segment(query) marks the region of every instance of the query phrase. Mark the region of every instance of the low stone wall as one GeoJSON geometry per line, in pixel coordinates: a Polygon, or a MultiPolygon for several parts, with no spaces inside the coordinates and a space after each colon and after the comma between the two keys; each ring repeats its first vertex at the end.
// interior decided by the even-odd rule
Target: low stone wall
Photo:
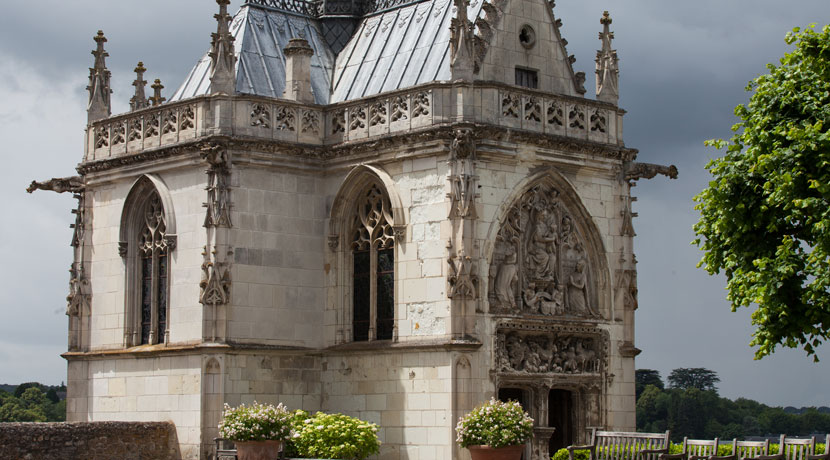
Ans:
{"type": "Polygon", "coordinates": [[[74,459],[97,460],[180,460],[175,425],[170,422],[81,422],[77,423],[0,423],[0,458],[14,460],[55,460],[74,459]]]}

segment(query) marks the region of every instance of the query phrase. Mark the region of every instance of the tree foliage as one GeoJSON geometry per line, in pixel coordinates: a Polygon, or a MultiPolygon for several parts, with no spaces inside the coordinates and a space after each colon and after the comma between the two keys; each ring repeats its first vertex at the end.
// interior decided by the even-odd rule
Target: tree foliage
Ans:
{"type": "Polygon", "coordinates": [[[737,106],[734,113],[742,120],[732,128],[735,133],[730,141],[714,140],[706,144],[726,150],[723,157],[712,160],[706,167],[714,177],[708,187],[695,197],[701,216],[694,229],[698,236],[695,242],[705,253],[700,263],[710,274],[725,273],[729,300],[733,308],[757,306],[751,321],[756,328],[750,345],[756,347],[756,360],[768,355],[779,345],[794,348],[800,347],[816,359],[815,348],[830,337],[830,133],[830,25],[818,32],[812,27],[803,30],[796,29],[785,37],[788,44],[795,44],[795,49],[782,58],[779,65],[768,65],[769,72],[751,81],[746,89],[752,93],[749,104],[737,106]]]}
{"type": "Polygon", "coordinates": [[[677,368],[672,371],[668,377],[668,381],[671,388],[688,389],[694,388],[699,390],[717,392],[716,383],[721,381],[716,372],[703,368],[677,368]]]}
{"type": "Polygon", "coordinates": [[[770,407],[752,400],[740,398],[733,401],[719,396],[715,391],[690,387],[661,389],[654,385],[647,385],[637,400],[636,407],[637,430],[647,432],[660,432],[670,430],[675,441],[681,440],[684,436],[700,439],[710,439],[717,437],[724,439],[741,438],[783,433],[793,436],[830,432],[830,408],[805,408],[788,411],[780,407],[770,407]]]}
{"type": "Polygon", "coordinates": [[[64,421],[66,417],[66,400],[55,401],[46,394],[51,391],[58,400],[56,387],[47,387],[38,383],[26,383],[18,386],[14,393],[0,391],[0,423],[5,422],[49,422],[64,421]]]}
{"type": "Polygon", "coordinates": [[[648,385],[653,385],[661,390],[664,389],[664,384],[658,370],[649,369],[636,369],[635,374],[636,396],[639,397],[648,385]]]}

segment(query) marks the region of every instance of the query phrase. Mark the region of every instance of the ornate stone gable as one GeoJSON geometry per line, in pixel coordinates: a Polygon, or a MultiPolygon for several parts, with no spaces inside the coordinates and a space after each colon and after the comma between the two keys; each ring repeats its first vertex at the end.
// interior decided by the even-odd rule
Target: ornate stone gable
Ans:
{"type": "Polygon", "coordinates": [[[574,214],[562,203],[559,190],[547,183],[541,183],[531,188],[510,208],[497,236],[491,265],[489,271],[489,290],[490,313],[565,318],[602,318],[597,308],[596,293],[591,282],[594,277],[588,261],[584,237],[576,224],[574,214]]]}

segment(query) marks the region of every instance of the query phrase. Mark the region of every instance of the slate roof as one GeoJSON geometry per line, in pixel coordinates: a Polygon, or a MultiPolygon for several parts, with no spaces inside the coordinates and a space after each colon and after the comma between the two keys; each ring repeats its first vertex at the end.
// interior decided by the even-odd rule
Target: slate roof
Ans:
{"type": "MultiPolygon", "coordinates": [[[[319,105],[360,98],[428,82],[450,79],[450,22],[455,13],[452,0],[388,0],[365,4],[362,18],[358,17],[353,35],[346,43],[343,37],[331,37],[331,21],[327,22],[324,4],[292,0],[248,0],[234,17],[231,27],[237,56],[237,92],[277,98],[282,97],[285,81],[285,58],[282,51],[291,38],[304,36],[315,51],[312,61],[311,78],[315,100],[319,105]],[[336,49],[346,44],[336,56],[328,42],[336,49]]],[[[170,100],[174,101],[206,94],[209,86],[210,59],[206,54],[196,65],[170,100]]],[[[482,0],[472,0],[468,9],[468,17],[474,19],[482,13],[482,0]]]]}

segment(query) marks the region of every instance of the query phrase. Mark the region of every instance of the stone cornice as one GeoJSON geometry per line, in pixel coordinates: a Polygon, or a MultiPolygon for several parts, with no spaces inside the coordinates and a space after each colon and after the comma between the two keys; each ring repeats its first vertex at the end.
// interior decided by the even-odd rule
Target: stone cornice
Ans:
{"type": "Polygon", "coordinates": [[[481,347],[482,343],[474,339],[453,339],[437,338],[398,342],[384,341],[362,342],[353,342],[320,349],[307,347],[279,345],[255,344],[233,342],[225,343],[207,343],[172,345],[145,345],[123,349],[111,349],[80,352],[70,351],[60,355],[68,361],[79,361],[105,359],[143,358],[161,356],[175,356],[184,354],[201,353],[211,354],[220,353],[262,353],[320,355],[396,352],[404,350],[411,351],[474,351],[481,347]]]}

